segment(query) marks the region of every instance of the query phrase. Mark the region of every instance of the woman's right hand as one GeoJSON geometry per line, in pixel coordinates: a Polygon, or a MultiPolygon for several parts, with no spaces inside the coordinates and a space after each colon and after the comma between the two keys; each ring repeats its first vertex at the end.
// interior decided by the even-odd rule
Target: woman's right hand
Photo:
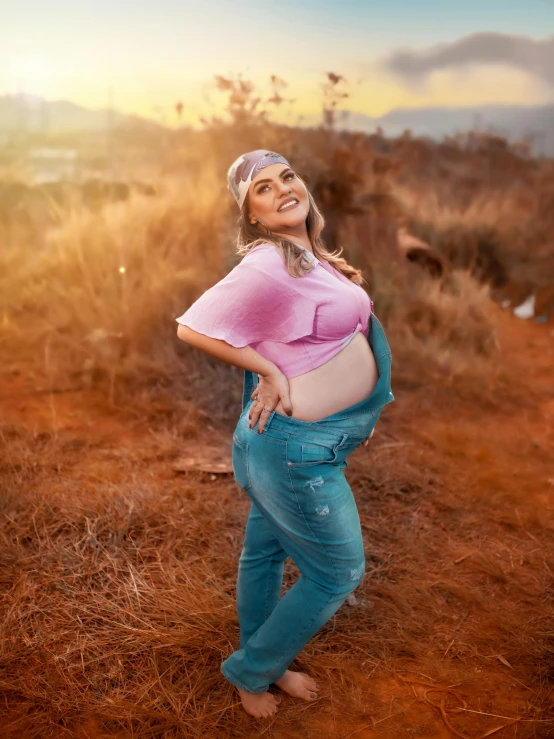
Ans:
{"type": "Polygon", "coordinates": [[[250,428],[253,428],[261,417],[258,427],[258,433],[262,433],[269,414],[273,411],[280,401],[287,415],[292,415],[292,405],[290,399],[290,391],[288,378],[276,367],[267,374],[261,376],[257,386],[252,393],[251,398],[254,402],[249,412],[250,428]]]}

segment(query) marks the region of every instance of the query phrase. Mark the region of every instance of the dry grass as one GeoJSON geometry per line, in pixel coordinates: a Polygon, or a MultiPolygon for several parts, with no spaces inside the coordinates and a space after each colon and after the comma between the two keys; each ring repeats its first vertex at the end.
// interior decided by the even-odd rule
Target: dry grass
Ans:
{"type": "Polygon", "coordinates": [[[491,300],[489,286],[478,283],[468,271],[454,270],[441,280],[434,280],[428,277],[420,278],[414,286],[412,293],[404,306],[403,325],[403,343],[412,351],[416,350],[421,359],[436,363],[449,374],[455,373],[464,374],[477,362],[482,366],[499,349],[494,306],[491,300]]]}
{"type": "Polygon", "coordinates": [[[6,351],[19,357],[34,351],[34,356],[41,355],[54,382],[85,374],[126,378],[146,372],[175,372],[179,369],[175,351],[176,324],[171,321],[214,281],[225,274],[226,255],[222,249],[226,212],[217,204],[222,190],[207,167],[202,189],[186,183],[179,187],[169,184],[161,197],[147,197],[134,193],[129,200],[92,211],[82,207],[72,209],[60,225],[48,231],[45,248],[34,250],[30,244],[13,243],[3,253],[0,283],[1,309],[3,315],[2,342],[6,351]]]}
{"type": "MultiPolygon", "coordinates": [[[[235,648],[238,637],[234,599],[234,584],[248,502],[230,478],[191,473],[182,478],[171,474],[170,461],[182,452],[183,439],[143,431],[143,441],[124,442],[115,416],[112,437],[86,440],[68,433],[29,432],[7,423],[0,430],[5,451],[2,463],[1,525],[2,621],[0,683],[9,711],[3,719],[5,737],[112,736],[139,737],[258,736],[246,714],[232,708],[238,700],[219,672],[220,662],[235,648]]],[[[509,471],[486,442],[462,435],[410,429],[405,412],[385,418],[371,452],[357,451],[349,461],[348,476],[356,495],[366,543],[368,572],[351,605],[345,605],[300,655],[297,667],[317,675],[324,688],[322,711],[331,700],[351,715],[376,722],[391,714],[387,697],[378,692],[388,674],[415,679],[414,669],[439,685],[457,685],[471,708],[521,717],[530,723],[517,736],[528,737],[535,720],[549,720],[554,649],[550,621],[553,592],[549,566],[554,530],[533,516],[534,505],[518,496],[519,513],[514,513],[509,471]],[[469,453],[486,460],[499,492],[483,498],[462,471],[447,482],[450,460],[469,459],[469,453]],[[476,704],[477,687],[486,677],[491,684],[501,680],[518,694],[518,710],[505,690],[476,704]]],[[[278,736],[315,736],[309,713],[292,704],[282,706],[278,736]]],[[[298,571],[290,560],[286,568],[285,589],[293,583],[298,571]]],[[[385,736],[403,737],[403,724],[392,721],[385,736]]]]}

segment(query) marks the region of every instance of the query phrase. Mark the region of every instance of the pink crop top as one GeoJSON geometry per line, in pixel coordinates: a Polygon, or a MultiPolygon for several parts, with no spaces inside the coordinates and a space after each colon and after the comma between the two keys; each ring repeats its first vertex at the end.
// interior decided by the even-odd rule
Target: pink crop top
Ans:
{"type": "Polygon", "coordinates": [[[367,332],[373,303],[363,288],[352,282],[328,263],[317,259],[309,250],[305,250],[308,258],[316,263],[315,267],[301,278],[291,277],[280,253],[272,243],[264,243],[251,250],[225,277],[202,294],[176,321],[204,335],[223,340],[237,348],[249,346],[273,363],[289,378],[303,374],[327,362],[344,348],[358,331],[367,332]]]}

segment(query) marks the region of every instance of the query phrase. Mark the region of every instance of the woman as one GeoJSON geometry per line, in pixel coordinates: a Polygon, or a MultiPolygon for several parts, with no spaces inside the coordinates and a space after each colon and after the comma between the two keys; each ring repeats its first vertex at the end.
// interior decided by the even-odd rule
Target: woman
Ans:
{"type": "Polygon", "coordinates": [[[267,691],[271,682],[294,697],[315,701],[319,686],[313,677],[287,669],[296,655],[361,582],[366,564],[357,506],[343,472],[347,456],[370,437],[384,405],[394,400],[390,385],[391,353],[382,328],[372,312],[373,304],[360,284],[362,274],[342,258],[327,251],[320,237],[324,221],[303,180],[291,169],[287,159],[274,152],[255,150],[239,157],[228,170],[228,185],[241,211],[238,242],[243,259],[226,277],[207,291],[179,318],[178,338],[245,371],[242,412],[234,432],[232,454],[235,479],[252,500],[237,577],[237,608],[240,627],[240,647],[221,664],[222,674],[237,688],[245,711],[259,719],[275,713],[280,699],[267,691]],[[289,555],[302,574],[280,600],[284,562],[289,555]]]}

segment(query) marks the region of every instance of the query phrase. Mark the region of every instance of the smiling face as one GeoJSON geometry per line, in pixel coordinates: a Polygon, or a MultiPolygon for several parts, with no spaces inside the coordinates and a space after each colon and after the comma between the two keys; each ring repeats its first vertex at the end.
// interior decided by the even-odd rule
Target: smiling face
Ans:
{"type": "Polygon", "coordinates": [[[298,234],[306,230],[305,224],[309,209],[309,203],[307,189],[303,182],[290,167],[281,163],[275,163],[263,168],[256,176],[250,185],[248,192],[249,202],[248,217],[251,223],[255,224],[257,218],[271,231],[277,234],[281,232],[285,235],[298,234]],[[288,205],[289,201],[295,201],[288,205]]]}

